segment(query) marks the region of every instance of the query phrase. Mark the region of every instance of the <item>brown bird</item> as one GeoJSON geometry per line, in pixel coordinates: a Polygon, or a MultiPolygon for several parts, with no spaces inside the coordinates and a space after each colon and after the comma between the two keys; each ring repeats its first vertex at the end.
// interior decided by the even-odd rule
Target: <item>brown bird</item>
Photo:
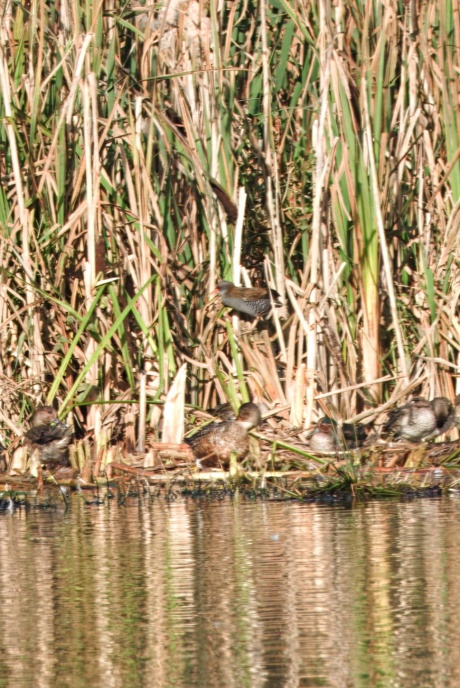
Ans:
{"type": "Polygon", "coordinates": [[[220,422],[214,422],[204,427],[184,441],[191,446],[199,466],[213,467],[220,464],[224,467],[228,467],[231,455],[235,454],[237,459],[244,457],[248,451],[249,447],[248,431],[257,426],[261,423],[261,415],[259,407],[252,402],[241,405],[236,420],[231,420],[220,422]]]}
{"type": "Polygon", "coordinates": [[[417,442],[427,439],[432,439],[444,433],[454,424],[455,416],[455,410],[450,401],[444,397],[437,397],[430,402],[420,397],[415,397],[406,404],[392,411],[384,427],[385,432],[393,434],[394,438],[417,442]]]}
{"type": "Polygon", "coordinates": [[[319,419],[315,428],[309,437],[309,448],[313,451],[328,453],[333,452],[341,448],[339,438],[337,433],[337,429],[331,422],[329,418],[322,418],[319,419]]]}
{"type": "Polygon", "coordinates": [[[327,417],[324,417],[319,419],[315,428],[309,437],[309,443],[310,447],[313,451],[326,452],[334,452],[338,450],[352,449],[357,447],[364,442],[367,436],[365,428],[359,424],[347,423],[343,423],[341,427],[335,420],[327,417]]]}
{"type": "Polygon", "coordinates": [[[61,422],[54,408],[50,406],[39,406],[32,417],[31,422],[32,428],[25,433],[25,443],[29,450],[36,453],[39,463],[44,463],[68,465],[68,448],[73,436],[73,432],[72,428],[61,422]]]}
{"type": "Polygon", "coordinates": [[[217,285],[217,289],[220,293],[222,303],[226,306],[243,313],[253,318],[260,316],[267,316],[271,310],[272,305],[279,306],[283,305],[279,302],[280,295],[274,290],[269,290],[266,288],[252,288],[236,287],[232,282],[226,281],[222,281],[217,285]]]}

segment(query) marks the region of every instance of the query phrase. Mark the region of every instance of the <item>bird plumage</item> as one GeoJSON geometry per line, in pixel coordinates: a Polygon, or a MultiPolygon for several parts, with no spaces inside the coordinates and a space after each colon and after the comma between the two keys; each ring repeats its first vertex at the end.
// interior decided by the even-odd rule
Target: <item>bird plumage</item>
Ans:
{"type": "Polygon", "coordinates": [[[329,419],[320,419],[315,428],[309,437],[309,446],[312,451],[324,452],[328,453],[337,451],[340,447],[340,443],[337,435],[336,428],[329,421],[329,419]]]}
{"type": "Polygon", "coordinates": [[[68,447],[73,437],[73,432],[72,428],[61,422],[54,408],[50,406],[40,406],[33,415],[31,421],[32,426],[25,434],[25,443],[31,452],[37,452],[39,463],[47,463],[68,464],[68,447]]]}
{"type": "Polygon", "coordinates": [[[249,402],[240,407],[236,420],[231,420],[220,422],[214,422],[204,427],[192,436],[185,440],[191,447],[196,458],[200,460],[201,465],[210,466],[222,465],[224,467],[228,466],[231,455],[235,454],[237,459],[243,458],[248,451],[249,447],[248,431],[261,423],[261,412],[256,404],[249,402]]]}
{"type": "Polygon", "coordinates": [[[279,295],[275,290],[269,290],[266,288],[248,288],[235,286],[232,282],[226,281],[222,281],[217,286],[223,304],[228,307],[252,317],[268,315],[273,305],[280,306],[279,295]]]}
{"type": "Polygon", "coordinates": [[[420,397],[415,397],[407,403],[391,412],[384,426],[384,432],[391,434],[397,439],[401,439],[416,442],[437,437],[447,431],[453,424],[455,420],[455,410],[450,401],[444,397],[437,397],[430,402],[420,397]]]}
{"type": "Polygon", "coordinates": [[[232,420],[236,420],[236,414],[231,404],[226,402],[215,407],[207,409],[207,413],[223,421],[232,420]]]}
{"type": "Polygon", "coordinates": [[[363,443],[367,436],[365,428],[359,424],[349,423],[344,423],[340,426],[333,418],[324,417],[319,419],[315,428],[309,438],[309,444],[311,449],[315,451],[326,452],[333,452],[338,450],[351,449],[358,447],[363,443]]]}

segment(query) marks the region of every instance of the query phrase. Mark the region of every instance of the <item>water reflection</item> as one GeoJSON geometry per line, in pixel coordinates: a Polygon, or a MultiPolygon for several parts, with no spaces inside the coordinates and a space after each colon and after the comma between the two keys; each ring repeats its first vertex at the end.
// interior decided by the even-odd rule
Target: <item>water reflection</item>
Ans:
{"type": "Polygon", "coordinates": [[[292,503],[225,501],[133,502],[127,506],[86,507],[77,497],[68,512],[19,511],[0,517],[0,686],[119,687],[275,688],[284,687],[457,687],[460,683],[460,649],[456,639],[460,623],[460,499],[453,497],[404,503],[384,501],[349,507],[330,507],[292,503]]]}

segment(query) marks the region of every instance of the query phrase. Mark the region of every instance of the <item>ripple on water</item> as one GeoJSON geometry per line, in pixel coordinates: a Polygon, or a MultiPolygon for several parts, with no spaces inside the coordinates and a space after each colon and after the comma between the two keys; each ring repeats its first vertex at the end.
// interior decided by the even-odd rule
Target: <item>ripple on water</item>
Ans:
{"type": "Polygon", "coordinates": [[[394,688],[457,688],[460,684],[460,649],[456,640],[460,623],[460,500],[456,496],[408,502],[381,500],[358,505],[334,506],[288,502],[179,500],[172,503],[130,500],[122,507],[112,504],[90,509],[73,497],[69,511],[17,511],[0,515],[0,602],[3,620],[0,629],[0,686],[119,687],[136,686],[200,688],[309,686],[394,688]]]}

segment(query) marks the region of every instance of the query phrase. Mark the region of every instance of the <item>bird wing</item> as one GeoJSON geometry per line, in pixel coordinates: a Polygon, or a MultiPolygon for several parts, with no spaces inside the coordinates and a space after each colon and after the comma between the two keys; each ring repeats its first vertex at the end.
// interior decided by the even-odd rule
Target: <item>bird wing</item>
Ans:
{"type": "Polygon", "coordinates": [[[248,291],[244,290],[241,295],[243,300],[247,302],[250,302],[268,298],[268,294],[267,289],[263,288],[252,288],[248,291]]]}
{"type": "Polygon", "coordinates": [[[210,434],[215,432],[216,428],[224,424],[220,422],[212,422],[203,426],[195,433],[189,437],[185,438],[184,442],[192,446],[195,443],[210,434]]]}
{"type": "MultiPolygon", "coordinates": [[[[251,294],[242,294],[242,300],[249,302],[261,300],[270,300],[269,290],[265,288],[251,288],[251,294]]],[[[270,289],[271,296],[273,301],[275,305],[281,305],[280,299],[280,295],[274,289],[270,289]]]]}

